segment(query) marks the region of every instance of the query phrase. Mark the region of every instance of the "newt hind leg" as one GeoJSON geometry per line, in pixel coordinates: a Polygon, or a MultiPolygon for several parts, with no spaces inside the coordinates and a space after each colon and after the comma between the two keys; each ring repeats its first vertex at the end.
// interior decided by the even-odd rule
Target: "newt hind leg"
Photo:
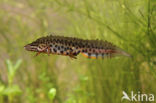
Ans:
{"type": "Polygon", "coordinates": [[[68,56],[72,59],[77,59],[77,57],[73,55],[70,55],[68,56]]]}
{"type": "Polygon", "coordinates": [[[34,56],[36,57],[37,56],[41,53],[39,52],[37,52],[34,56]]]}
{"type": "Polygon", "coordinates": [[[69,55],[71,58],[77,59],[77,57],[76,57],[80,52],[81,51],[76,51],[72,53],[69,55]]]}

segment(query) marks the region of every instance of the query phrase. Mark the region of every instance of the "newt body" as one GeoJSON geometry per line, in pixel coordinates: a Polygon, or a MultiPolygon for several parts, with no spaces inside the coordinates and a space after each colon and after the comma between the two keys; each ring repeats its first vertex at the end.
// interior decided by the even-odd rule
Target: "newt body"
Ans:
{"type": "Polygon", "coordinates": [[[24,46],[26,50],[31,51],[37,52],[36,56],[37,55],[39,55],[41,53],[53,54],[69,56],[69,57],[77,59],[76,58],[76,56],[80,53],[84,55],[85,57],[94,59],[98,58],[111,57],[117,55],[122,55],[130,57],[130,55],[122,50],[111,43],[106,41],[98,40],[84,40],[82,39],[69,37],[57,36],[49,35],[51,36],[42,37],[31,43],[24,46]]]}

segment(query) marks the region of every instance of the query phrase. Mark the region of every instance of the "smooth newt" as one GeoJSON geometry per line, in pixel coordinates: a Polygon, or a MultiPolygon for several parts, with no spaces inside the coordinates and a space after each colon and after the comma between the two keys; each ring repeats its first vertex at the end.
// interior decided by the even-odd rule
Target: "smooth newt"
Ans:
{"type": "Polygon", "coordinates": [[[58,36],[48,35],[50,36],[42,37],[31,43],[24,46],[25,49],[29,51],[32,51],[37,52],[36,56],[40,54],[41,53],[47,53],[48,55],[53,54],[69,56],[70,57],[76,59],[76,56],[80,53],[84,56],[88,58],[96,59],[97,58],[112,57],[116,55],[122,55],[130,57],[132,56],[121,49],[117,47],[111,43],[106,41],[98,40],[85,40],[77,38],[70,37],[58,36]]]}

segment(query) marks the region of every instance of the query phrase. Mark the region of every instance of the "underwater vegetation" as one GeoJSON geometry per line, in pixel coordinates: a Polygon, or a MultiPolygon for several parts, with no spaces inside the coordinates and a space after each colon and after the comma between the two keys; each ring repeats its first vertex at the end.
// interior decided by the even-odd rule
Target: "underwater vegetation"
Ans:
{"type": "MultiPolygon", "coordinates": [[[[15,0],[0,0],[0,57],[0,103],[121,103],[121,99],[123,95],[123,91],[130,96],[131,93],[146,94],[152,94],[156,96],[156,21],[156,0],[99,0],[95,2],[94,0],[47,0],[43,2],[43,0],[21,0],[23,1],[15,0]],[[41,37],[44,37],[52,33],[53,33],[62,37],[71,37],[80,38],[84,40],[100,40],[104,42],[105,40],[123,50],[133,56],[133,58],[128,58],[124,56],[116,56],[112,58],[96,59],[91,59],[85,58],[81,55],[76,55],[77,59],[73,59],[63,56],[53,55],[49,56],[41,53],[39,56],[34,57],[34,53],[26,51],[23,47],[27,44],[32,42],[41,37]]],[[[131,101],[123,100],[122,103],[128,103],[131,101]]],[[[74,49],[76,52],[77,54],[81,49],[74,49]]],[[[91,53],[90,57],[96,57],[91,53]]],[[[46,47],[43,44],[39,47],[46,47]]],[[[88,51],[85,55],[89,56],[88,51]]],[[[138,100],[133,102],[140,103],[138,100]]],[[[84,49],[89,50],[88,47],[84,49]]],[[[66,45],[62,46],[66,48],[66,45]]]]}

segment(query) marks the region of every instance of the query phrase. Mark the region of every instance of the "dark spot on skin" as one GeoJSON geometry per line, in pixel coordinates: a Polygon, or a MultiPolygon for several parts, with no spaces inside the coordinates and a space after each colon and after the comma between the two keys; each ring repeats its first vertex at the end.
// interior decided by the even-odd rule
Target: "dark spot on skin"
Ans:
{"type": "Polygon", "coordinates": [[[91,56],[91,53],[88,53],[88,58],[92,57],[91,56]]]}
{"type": "Polygon", "coordinates": [[[90,48],[90,45],[87,45],[87,48],[90,48]]]}
{"type": "Polygon", "coordinates": [[[78,45],[82,48],[84,48],[84,45],[78,45]]]}
{"type": "Polygon", "coordinates": [[[83,44],[88,45],[87,41],[86,43],[83,44]]]}
{"type": "Polygon", "coordinates": [[[95,49],[93,49],[93,52],[95,52],[95,49]]]}
{"type": "Polygon", "coordinates": [[[60,40],[61,45],[62,44],[62,40],[60,40]]]}
{"type": "Polygon", "coordinates": [[[57,52],[57,50],[55,49],[52,50],[55,52],[57,52]]]}
{"type": "Polygon", "coordinates": [[[63,54],[63,51],[60,51],[61,54],[63,54]]]}
{"type": "Polygon", "coordinates": [[[68,46],[69,43],[66,39],[66,43],[68,46]]]}
{"type": "Polygon", "coordinates": [[[82,47],[83,44],[79,43],[78,42],[77,46],[82,47]]]}
{"type": "Polygon", "coordinates": [[[79,46],[82,44],[77,43],[74,45],[79,46]]]}
{"type": "Polygon", "coordinates": [[[58,38],[57,42],[59,43],[60,42],[58,38]]]}
{"type": "Polygon", "coordinates": [[[104,53],[102,53],[102,60],[104,57],[104,53]]]}
{"type": "Polygon", "coordinates": [[[76,51],[75,53],[74,51],[73,55],[77,55],[76,51]]]}
{"type": "Polygon", "coordinates": [[[81,52],[79,51],[76,53],[79,54],[81,52]]]}
{"type": "Polygon", "coordinates": [[[69,44],[73,44],[72,43],[70,40],[69,44]]]}
{"type": "Polygon", "coordinates": [[[72,54],[76,56],[80,53],[80,52],[81,51],[77,51],[72,54]]]}
{"type": "Polygon", "coordinates": [[[67,45],[66,41],[65,43],[64,41],[64,45],[67,45]]]}
{"type": "Polygon", "coordinates": [[[88,56],[91,56],[91,53],[88,53],[88,56]]]}
{"type": "Polygon", "coordinates": [[[60,50],[60,46],[58,46],[58,50],[60,50]]]}
{"type": "Polygon", "coordinates": [[[94,48],[94,45],[91,45],[92,48],[94,48]]]}
{"type": "Polygon", "coordinates": [[[71,53],[73,50],[71,47],[70,49],[71,53]]]}
{"type": "Polygon", "coordinates": [[[95,54],[97,59],[98,56],[98,53],[95,54]]]}
{"type": "Polygon", "coordinates": [[[55,42],[56,43],[58,43],[56,39],[55,42]]]}
{"type": "Polygon", "coordinates": [[[64,46],[61,46],[61,48],[64,48],[64,46]]]}
{"type": "Polygon", "coordinates": [[[64,40],[65,43],[67,43],[67,40],[64,40]]]}

